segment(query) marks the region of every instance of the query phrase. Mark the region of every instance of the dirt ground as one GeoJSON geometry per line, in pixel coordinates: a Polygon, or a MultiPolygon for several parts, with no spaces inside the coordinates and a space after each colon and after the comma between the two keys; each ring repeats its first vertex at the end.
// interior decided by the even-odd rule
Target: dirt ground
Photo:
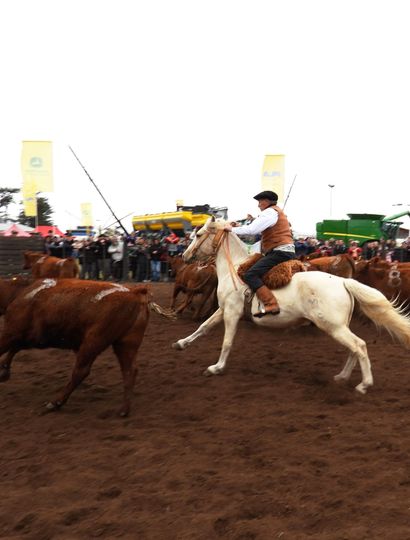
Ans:
{"type": "MultiPolygon", "coordinates": [[[[87,381],[75,393],[62,411],[43,415],[43,403],[53,397],[67,380],[75,355],[55,349],[19,352],[13,365],[11,379],[0,386],[1,440],[1,471],[0,538],[71,540],[96,538],[149,539],[180,539],[293,540],[314,538],[319,540],[410,539],[410,354],[366,321],[355,320],[352,329],[367,341],[376,385],[366,396],[355,395],[354,386],[361,378],[357,368],[349,385],[332,382],[347,357],[345,350],[312,326],[279,333],[256,328],[251,323],[241,322],[225,376],[203,377],[202,371],[217,360],[222,338],[222,327],[182,351],[173,350],[170,343],[191,333],[198,325],[187,312],[176,322],[165,320],[153,313],[138,359],[139,371],[132,413],[126,420],[115,416],[123,395],[120,371],[110,350],[98,358],[87,381]]],[[[172,283],[152,284],[156,302],[166,306],[170,303],[172,283]]]]}

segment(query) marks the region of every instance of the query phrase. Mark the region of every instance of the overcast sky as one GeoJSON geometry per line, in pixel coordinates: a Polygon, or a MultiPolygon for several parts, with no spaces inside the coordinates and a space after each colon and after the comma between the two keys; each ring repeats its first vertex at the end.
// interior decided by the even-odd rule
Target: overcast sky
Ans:
{"type": "MultiPolygon", "coordinates": [[[[110,225],[114,219],[68,148],[70,144],[118,216],[175,210],[175,199],[183,199],[185,204],[228,205],[231,220],[257,213],[257,204],[251,197],[260,190],[264,154],[286,154],[286,194],[297,176],[285,210],[296,231],[314,232],[316,222],[329,217],[332,190],[332,217],[343,218],[349,212],[390,214],[410,208],[410,102],[408,2],[393,0],[282,0],[224,0],[145,0],[3,0],[0,5],[1,88],[0,92],[1,186],[21,187],[20,157],[22,140],[53,140],[55,192],[49,196],[59,228],[73,228],[80,223],[80,202],[92,202],[96,226],[110,225]]],[[[131,230],[131,215],[123,222],[131,230]]]]}

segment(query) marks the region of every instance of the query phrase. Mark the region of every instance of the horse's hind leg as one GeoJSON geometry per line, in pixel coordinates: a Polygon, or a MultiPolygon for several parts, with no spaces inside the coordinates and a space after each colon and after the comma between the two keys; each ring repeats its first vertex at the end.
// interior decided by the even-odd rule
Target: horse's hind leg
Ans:
{"type": "Polygon", "coordinates": [[[212,328],[222,321],[223,317],[223,312],[221,308],[218,308],[205,322],[201,324],[197,330],[194,333],[183,339],[181,339],[172,344],[173,349],[182,350],[186,348],[194,341],[198,338],[205,334],[212,328]]]}
{"type": "Polygon", "coordinates": [[[334,376],[334,380],[338,381],[339,380],[343,380],[347,381],[350,377],[353,370],[356,364],[357,360],[355,356],[351,353],[350,353],[346,362],[345,365],[340,373],[334,376]]]}
{"type": "Polygon", "coordinates": [[[182,313],[188,306],[192,303],[194,295],[193,293],[186,293],[185,299],[183,301],[178,307],[175,311],[178,314],[182,313]]]}
{"type": "Polygon", "coordinates": [[[176,300],[179,293],[181,292],[182,288],[181,288],[176,285],[175,284],[174,288],[170,309],[174,310],[175,308],[176,300]]]}
{"type": "Polygon", "coordinates": [[[341,373],[348,377],[349,377],[357,359],[359,360],[362,374],[362,381],[356,386],[356,390],[361,393],[366,393],[368,387],[373,385],[373,378],[371,370],[371,366],[367,351],[366,343],[361,339],[350,331],[349,327],[346,326],[339,328],[332,331],[326,330],[334,339],[346,347],[350,350],[350,354],[345,366],[341,373]]]}

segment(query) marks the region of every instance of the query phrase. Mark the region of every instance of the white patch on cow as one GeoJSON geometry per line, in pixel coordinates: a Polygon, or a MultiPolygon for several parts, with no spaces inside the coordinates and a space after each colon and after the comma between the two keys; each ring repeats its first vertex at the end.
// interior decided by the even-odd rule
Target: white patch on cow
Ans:
{"type": "Polygon", "coordinates": [[[58,261],[57,262],[56,264],[60,266],[64,265],[65,259],[62,259],[58,261]]]}
{"type": "Polygon", "coordinates": [[[41,285],[25,295],[25,298],[29,299],[33,298],[36,294],[42,290],[56,286],[57,282],[53,279],[44,279],[41,285]]]}
{"type": "Polygon", "coordinates": [[[93,302],[97,302],[99,301],[106,296],[113,293],[118,292],[128,292],[131,290],[130,289],[121,285],[117,284],[112,284],[112,288],[101,291],[94,297],[90,300],[93,302]]]}
{"type": "Polygon", "coordinates": [[[41,257],[37,260],[35,264],[39,264],[43,263],[46,258],[46,256],[43,256],[41,257]]]}
{"type": "Polygon", "coordinates": [[[397,264],[393,264],[390,270],[388,275],[389,279],[388,282],[388,286],[393,287],[399,287],[401,284],[401,279],[400,272],[397,266],[397,264]]]}
{"type": "Polygon", "coordinates": [[[332,269],[336,269],[338,264],[341,262],[341,256],[339,255],[337,255],[335,260],[331,263],[331,267],[332,269]]]}

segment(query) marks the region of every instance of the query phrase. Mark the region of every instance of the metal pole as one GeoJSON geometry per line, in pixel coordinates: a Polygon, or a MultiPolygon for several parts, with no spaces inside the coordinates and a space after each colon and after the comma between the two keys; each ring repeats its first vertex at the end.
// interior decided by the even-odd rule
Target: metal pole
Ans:
{"type": "Polygon", "coordinates": [[[101,197],[111,212],[116,221],[117,222],[118,222],[121,227],[127,236],[128,236],[128,232],[127,231],[120,220],[119,220],[110,206],[93,180],[79,159],[71,147],[72,146],[68,146],[71,151],[88,177],[91,182],[94,186],[101,197]]]}
{"type": "Polygon", "coordinates": [[[296,179],[297,175],[295,175],[292,183],[287,196],[283,206],[283,209],[285,209],[285,207],[289,198],[291,192],[296,179]]]}

